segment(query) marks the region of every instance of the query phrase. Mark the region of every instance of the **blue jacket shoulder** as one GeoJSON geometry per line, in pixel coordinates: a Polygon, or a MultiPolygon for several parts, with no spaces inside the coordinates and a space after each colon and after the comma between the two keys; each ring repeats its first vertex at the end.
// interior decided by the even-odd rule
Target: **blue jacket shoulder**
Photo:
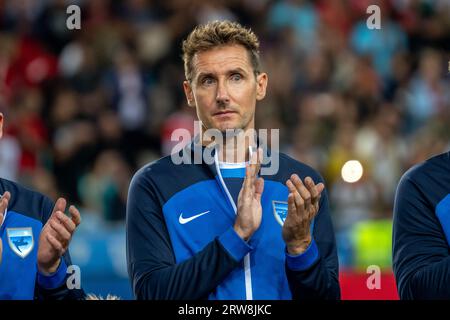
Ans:
{"type": "Polygon", "coordinates": [[[45,223],[51,214],[53,207],[53,201],[46,196],[38,192],[29,189],[15,182],[0,178],[0,193],[2,194],[8,190],[11,194],[11,199],[8,206],[8,210],[14,211],[32,218],[40,220],[45,223]]]}

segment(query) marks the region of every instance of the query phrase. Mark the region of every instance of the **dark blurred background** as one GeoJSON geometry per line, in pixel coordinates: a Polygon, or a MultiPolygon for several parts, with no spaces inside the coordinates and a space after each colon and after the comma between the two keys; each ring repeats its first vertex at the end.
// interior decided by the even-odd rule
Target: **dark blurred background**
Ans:
{"type": "MultiPolygon", "coordinates": [[[[81,209],[83,221],[71,245],[73,262],[81,267],[83,288],[88,292],[105,295],[110,292],[125,299],[132,298],[125,262],[125,208],[129,181],[135,171],[145,164],[171,152],[171,131],[181,127],[192,130],[196,112],[186,105],[182,87],[184,73],[181,58],[181,41],[196,24],[219,19],[235,20],[253,29],[260,38],[264,70],[269,74],[268,96],[257,108],[257,128],[280,128],[280,146],[283,151],[319,170],[326,180],[337,237],[344,299],[381,297],[365,290],[366,268],[370,265],[379,265],[387,279],[383,298],[396,298],[391,271],[391,251],[392,205],[398,179],[409,167],[436,154],[450,149],[450,97],[448,67],[450,56],[450,0],[402,0],[380,1],[352,0],[306,1],[237,0],[223,1],[200,0],[128,1],[0,0],[0,111],[6,115],[6,135],[0,142],[0,176],[27,185],[55,199],[61,194],[81,209]],[[68,30],[66,7],[75,3],[81,7],[81,30],[68,30]],[[381,30],[368,30],[366,7],[375,3],[381,8],[381,30]],[[362,177],[351,183],[341,171],[347,160],[357,160],[363,170],[362,177]]],[[[350,175],[358,170],[351,166],[350,175]]]]}

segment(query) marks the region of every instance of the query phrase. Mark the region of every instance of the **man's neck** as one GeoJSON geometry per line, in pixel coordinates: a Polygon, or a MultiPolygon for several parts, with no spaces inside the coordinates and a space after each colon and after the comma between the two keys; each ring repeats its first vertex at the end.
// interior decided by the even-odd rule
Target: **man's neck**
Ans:
{"type": "Polygon", "coordinates": [[[245,142],[244,145],[240,144],[237,137],[233,137],[226,140],[224,139],[223,145],[219,147],[219,161],[233,163],[240,163],[248,161],[249,157],[248,142],[245,142]]]}

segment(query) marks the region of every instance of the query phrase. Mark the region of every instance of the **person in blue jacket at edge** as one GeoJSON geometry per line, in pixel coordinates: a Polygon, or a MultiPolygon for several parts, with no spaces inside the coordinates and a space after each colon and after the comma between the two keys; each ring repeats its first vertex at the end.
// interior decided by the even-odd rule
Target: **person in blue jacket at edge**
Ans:
{"type": "Polygon", "coordinates": [[[312,168],[281,153],[271,150],[252,134],[242,144],[235,141],[255,128],[255,103],[265,98],[268,75],[260,70],[259,41],[253,32],[237,23],[228,21],[215,21],[195,27],[183,43],[183,56],[186,79],[183,83],[188,105],[195,108],[201,124],[200,134],[181,150],[145,166],[134,175],[129,188],[126,224],[127,258],[128,270],[134,294],[137,299],[177,299],[181,300],[204,299],[328,299],[333,300],[340,299],[337,250],[329,210],[328,198],[322,177],[312,168]],[[209,154],[212,161],[204,160],[209,154]]]}
{"type": "MultiPolygon", "coordinates": [[[[16,183],[0,177],[0,300],[65,299],[83,300],[85,296],[83,289],[67,287],[67,268],[71,265],[71,261],[68,250],[68,246],[74,232],[81,220],[79,211],[73,206],[69,207],[70,218],[65,215],[66,203],[65,198],[59,198],[54,205],[50,199],[43,195],[25,188],[16,183]]],[[[0,112],[0,138],[2,137],[3,129],[4,115],[0,112]]]]}
{"type": "Polygon", "coordinates": [[[396,279],[400,299],[450,299],[450,163],[450,151],[435,156],[422,163],[415,166],[405,173],[401,179],[396,194],[394,209],[393,240],[393,268],[396,279]]]}
{"type": "MultiPolygon", "coordinates": [[[[400,298],[409,300],[450,299],[450,237],[450,151],[434,156],[423,162],[414,166],[403,175],[397,188],[394,206],[393,237],[393,268],[400,298]]],[[[450,61],[447,69],[450,73],[450,61]]]]}

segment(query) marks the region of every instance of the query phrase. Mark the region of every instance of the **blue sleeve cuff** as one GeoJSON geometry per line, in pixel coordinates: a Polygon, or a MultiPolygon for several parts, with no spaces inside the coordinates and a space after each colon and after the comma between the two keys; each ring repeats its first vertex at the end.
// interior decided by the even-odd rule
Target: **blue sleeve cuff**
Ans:
{"type": "Polygon", "coordinates": [[[64,282],[66,277],[67,271],[67,266],[65,262],[63,256],[61,259],[60,265],[59,265],[57,270],[53,273],[48,275],[42,274],[42,273],[38,271],[37,280],[38,284],[45,289],[54,289],[60,287],[64,282]]]}
{"type": "Polygon", "coordinates": [[[221,244],[230,255],[237,261],[241,261],[247,253],[248,253],[254,248],[249,245],[235,232],[234,228],[230,227],[227,231],[218,237],[218,239],[221,244]]]}
{"type": "Polygon", "coordinates": [[[319,257],[319,253],[317,245],[313,238],[306,251],[298,255],[291,255],[286,252],[286,262],[289,269],[293,271],[302,271],[306,270],[310,267],[317,261],[319,257]]]}

